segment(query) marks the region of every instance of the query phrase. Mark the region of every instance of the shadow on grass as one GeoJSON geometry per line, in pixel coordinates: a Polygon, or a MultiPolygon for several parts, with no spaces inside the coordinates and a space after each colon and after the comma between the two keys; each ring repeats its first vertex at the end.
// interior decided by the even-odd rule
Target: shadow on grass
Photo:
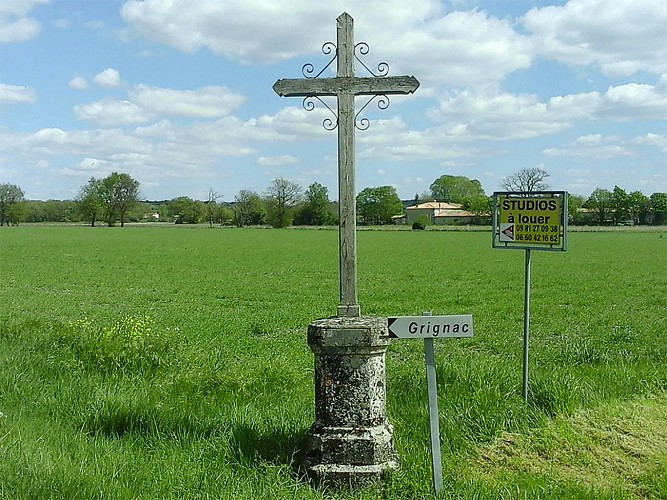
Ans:
{"type": "Polygon", "coordinates": [[[157,410],[141,403],[113,399],[107,400],[88,415],[79,427],[80,431],[89,436],[111,439],[137,438],[153,440],[215,440],[220,442],[232,461],[242,465],[253,466],[263,462],[292,467],[297,474],[303,457],[307,438],[307,429],[280,428],[265,422],[235,422],[220,418],[198,418],[196,414],[179,415],[163,410],[157,410]]]}
{"type": "Polygon", "coordinates": [[[304,455],[307,437],[307,428],[296,431],[291,431],[284,429],[272,429],[267,431],[258,429],[251,425],[241,424],[233,428],[230,439],[231,453],[235,460],[242,464],[252,465],[261,462],[267,462],[277,465],[287,465],[297,471],[304,455]]]}
{"type": "Polygon", "coordinates": [[[80,427],[81,432],[89,436],[122,439],[129,435],[158,439],[171,439],[183,437],[212,438],[226,430],[214,421],[205,422],[197,419],[193,416],[181,417],[157,410],[139,405],[128,404],[123,401],[106,401],[100,407],[93,410],[87,417],[80,427]]]}

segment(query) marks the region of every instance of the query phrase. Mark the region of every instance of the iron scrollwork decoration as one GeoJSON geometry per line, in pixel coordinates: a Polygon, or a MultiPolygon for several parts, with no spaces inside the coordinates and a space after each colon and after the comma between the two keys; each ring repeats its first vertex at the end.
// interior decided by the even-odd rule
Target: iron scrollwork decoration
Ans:
{"type": "MultiPolygon", "coordinates": [[[[334,54],[327,63],[320,71],[315,74],[315,66],[311,63],[307,63],[302,66],[302,73],[305,78],[310,79],[315,79],[319,77],[331,66],[338,56],[337,51],[337,46],[332,42],[325,42],[322,47],[322,53],[326,55],[334,54]]],[[[354,57],[369,74],[374,77],[384,77],[388,76],[389,70],[389,65],[385,62],[379,62],[375,72],[368,67],[358,55],[365,56],[370,52],[369,45],[365,42],[360,42],[354,45],[354,57]]],[[[378,109],[383,110],[387,109],[390,104],[390,98],[385,94],[379,94],[371,97],[359,110],[355,115],[355,128],[362,130],[367,130],[370,126],[370,120],[365,117],[359,118],[364,109],[368,107],[371,102],[377,101],[378,109]]],[[[312,111],[316,108],[315,99],[328,109],[334,118],[325,118],[322,123],[324,128],[329,131],[335,130],[338,125],[338,117],[335,111],[322,99],[318,96],[315,95],[311,96],[307,96],[303,99],[302,106],[307,111],[312,111]]]]}
{"type": "Polygon", "coordinates": [[[336,112],[322,99],[318,96],[308,96],[303,99],[303,108],[307,111],[312,111],[315,109],[315,105],[314,98],[318,101],[323,105],[330,111],[334,118],[325,118],[322,123],[323,127],[328,131],[332,131],[336,129],[338,125],[338,118],[336,112]]]}
{"type": "MultiPolygon", "coordinates": [[[[365,117],[359,118],[364,109],[372,102],[377,99],[377,103],[378,109],[383,110],[387,109],[390,104],[390,100],[386,94],[379,94],[371,97],[360,109],[355,115],[355,127],[360,130],[367,130],[370,126],[370,120],[365,117]]],[[[370,51],[368,44],[365,42],[360,42],[354,45],[354,58],[365,68],[368,73],[374,77],[384,77],[388,76],[389,70],[389,65],[385,62],[380,62],[377,67],[377,73],[373,72],[360,58],[357,54],[357,52],[362,56],[366,56],[370,51]]]]}
{"type": "Polygon", "coordinates": [[[326,55],[333,54],[332,58],[329,61],[316,75],[313,75],[314,71],[314,65],[311,63],[307,63],[303,65],[302,69],[302,73],[305,78],[310,79],[318,78],[327,68],[329,68],[336,58],[337,56],[337,49],[336,45],[332,42],[327,42],[323,44],[321,51],[326,55]]]}
{"type": "Polygon", "coordinates": [[[359,117],[363,111],[369,104],[375,100],[377,100],[377,105],[378,109],[383,110],[387,109],[390,104],[390,100],[386,94],[381,94],[372,96],[360,109],[355,115],[355,127],[361,131],[366,130],[370,127],[370,120],[365,117],[359,118],[359,117]]]}
{"type": "MultiPolygon", "coordinates": [[[[305,78],[310,79],[315,79],[322,75],[332,64],[337,59],[337,46],[332,42],[327,42],[322,45],[322,54],[329,55],[333,53],[333,55],[326,65],[315,75],[315,66],[311,63],[304,64],[302,68],[302,73],[305,78]]],[[[324,128],[329,131],[332,131],[336,129],[338,125],[338,117],[335,111],[322,99],[318,96],[306,96],[303,100],[303,108],[307,111],[313,111],[315,108],[315,104],[314,99],[316,99],[330,111],[334,118],[325,118],[322,123],[324,128]]]]}
{"type": "Polygon", "coordinates": [[[357,61],[374,77],[384,77],[388,76],[389,70],[389,65],[385,62],[379,62],[377,70],[377,74],[370,69],[357,55],[357,51],[361,56],[366,56],[370,51],[368,44],[365,42],[360,42],[354,45],[354,56],[357,61]]]}

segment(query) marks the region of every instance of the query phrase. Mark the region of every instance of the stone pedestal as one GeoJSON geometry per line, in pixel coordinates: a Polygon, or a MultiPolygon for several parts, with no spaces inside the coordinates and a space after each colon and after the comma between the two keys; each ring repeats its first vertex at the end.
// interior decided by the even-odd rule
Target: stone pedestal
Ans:
{"type": "Polygon", "coordinates": [[[308,444],[304,465],[309,476],[316,481],[354,486],[379,479],[384,471],[399,467],[393,441],[393,429],[386,416],[385,352],[389,341],[385,318],[336,317],[314,321],[308,328],[308,343],[315,356],[315,395],[316,419],[308,434],[308,444]]]}

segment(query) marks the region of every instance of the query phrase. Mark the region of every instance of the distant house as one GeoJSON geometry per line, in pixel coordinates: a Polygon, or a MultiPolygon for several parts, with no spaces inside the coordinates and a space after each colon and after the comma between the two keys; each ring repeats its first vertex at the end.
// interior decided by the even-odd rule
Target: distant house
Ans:
{"type": "Polygon", "coordinates": [[[159,213],[156,212],[152,213],[148,212],[150,213],[144,213],[143,216],[143,220],[146,222],[155,222],[159,221],[160,217],[159,213]]]}
{"type": "Polygon", "coordinates": [[[473,222],[475,217],[474,213],[464,210],[461,204],[441,202],[427,202],[407,207],[405,210],[406,214],[402,216],[398,216],[394,217],[395,223],[400,224],[412,224],[418,217],[423,216],[427,218],[434,224],[469,224],[473,222]]]}

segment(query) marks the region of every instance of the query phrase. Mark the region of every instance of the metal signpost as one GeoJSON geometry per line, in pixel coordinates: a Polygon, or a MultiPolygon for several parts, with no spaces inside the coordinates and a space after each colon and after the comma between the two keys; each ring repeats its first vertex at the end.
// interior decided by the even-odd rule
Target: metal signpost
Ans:
{"type": "Polygon", "coordinates": [[[525,250],[524,310],[523,361],[523,373],[522,392],[524,400],[528,399],[529,330],[530,320],[530,282],[531,250],[567,251],[567,191],[543,191],[541,192],[494,192],[493,197],[493,248],[525,250]]]}
{"type": "Polygon", "coordinates": [[[433,483],[436,496],[442,491],[443,484],[441,450],[440,445],[439,418],[437,396],[437,386],[434,347],[433,339],[437,338],[454,337],[473,337],[472,315],[432,316],[430,312],[425,312],[420,316],[409,316],[388,318],[388,330],[390,338],[424,338],[424,345],[429,411],[430,442],[431,446],[433,483]]]}

